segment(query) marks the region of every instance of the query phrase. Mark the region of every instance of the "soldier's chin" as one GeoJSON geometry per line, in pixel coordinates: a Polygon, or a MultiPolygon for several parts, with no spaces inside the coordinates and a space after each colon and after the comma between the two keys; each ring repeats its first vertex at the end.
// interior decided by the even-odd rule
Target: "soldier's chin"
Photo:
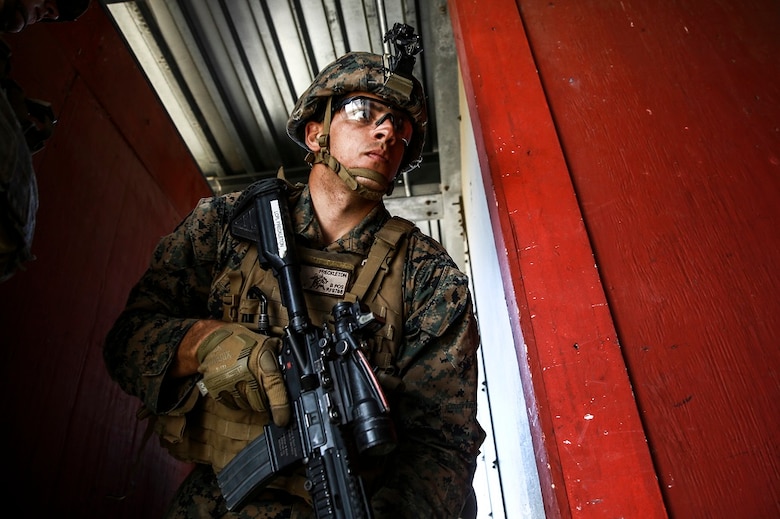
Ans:
{"type": "Polygon", "coordinates": [[[372,190],[379,191],[385,191],[390,183],[383,185],[376,181],[363,176],[357,175],[355,178],[358,183],[367,188],[372,190]]]}

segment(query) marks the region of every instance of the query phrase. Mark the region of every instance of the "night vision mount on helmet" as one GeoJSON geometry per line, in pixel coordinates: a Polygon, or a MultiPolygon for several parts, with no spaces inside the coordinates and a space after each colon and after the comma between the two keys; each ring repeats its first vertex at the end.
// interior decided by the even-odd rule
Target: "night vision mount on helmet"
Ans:
{"type": "Polygon", "coordinates": [[[414,87],[412,71],[416,60],[415,55],[422,51],[419,41],[420,37],[414,33],[414,29],[410,25],[396,23],[392,29],[388,31],[384,38],[385,43],[392,43],[395,48],[395,54],[385,54],[385,84],[392,89],[404,93],[407,97],[411,95],[414,87]]]}
{"type": "Polygon", "coordinates": [[[327,66],[319,73],[310,86],[299,98],[287,123],[287,133],[300,146],[308,150],[305,141],[305,128],[307,123],[314,120],[323,121],[323,131],[319,141],[320,151],[307,154],[306,160],[311,164],[323,163],[331,169],[352,189],[365,198],[376,200],[393,191],[394,183],[375,171],[363,168],[347,168],[331,155],[329,149],[329,132],[334,98],[341,98],[352,92],[365,92],[375,94],[393,106],[408,113],[412,122],[413,132],[397,173],[405,173],[419,166],[427,127],[427,109],[422,85],[412,74],[416,54],[420,52],[419,36],[414,34],[414,29],[408,25],[396,23],[384,36],[384,41],[393,43],[394,51],[385,56],[364,52],[349,52],[327,66]],[[359,176],[371,179],[385,187],[379,190],[366,187],[355,180],[359,176]]]}

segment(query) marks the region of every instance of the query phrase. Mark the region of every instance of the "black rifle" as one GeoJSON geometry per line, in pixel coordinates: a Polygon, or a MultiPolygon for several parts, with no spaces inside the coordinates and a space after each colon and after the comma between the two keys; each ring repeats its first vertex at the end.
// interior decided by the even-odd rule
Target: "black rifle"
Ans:
{"type": "Polygon", "coordinates": [[[360,337],[374,333],[384,323],[372,312],[363,312],[359,303],[339,302],[332,309],[333,329],[314,327],[310,322],[299,277],[300,267],[296,254],[286,195],[288,185],[278,178],[256,182],[238,203],[231,227],[232,235],[256,242],[261,265],[272,270],[277,279],[289,320],[279,361],[292,407],[291,423],[284,429],[271,424],[265,426],[264,433],[246,447],[218,473],[218,481],[229,510],[239,510],[275,476],[304,464],[307,474],[306,488],[309,492],[317,518],[370,518],[371,514],[362,481],[352,466],[356,456],[385,454],[395,447],[396,435],[384,395],[360,347],[360,337]]]}

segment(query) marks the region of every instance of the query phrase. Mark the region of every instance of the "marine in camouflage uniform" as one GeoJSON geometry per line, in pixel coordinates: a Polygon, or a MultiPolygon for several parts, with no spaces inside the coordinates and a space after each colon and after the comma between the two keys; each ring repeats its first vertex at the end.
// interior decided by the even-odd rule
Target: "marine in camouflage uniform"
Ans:
{"type": "MultiPolygon", "coordinates": [[[[0,283],[7,280],[34,258],[31,250],[39,202],[37,180],[30,155],[41,148],[49,131],[37,136],[33,122],[42,123],[29,113],[29,101],[21,88],[10,76],[11,64],[11,48],[0,39],[0,283]]],[[[91,0],[57,0],[55,11],[49,6],[39,6],[35,12],[27,12],[28,7],[14,0],[0,0],[0,34],[8,32],[13,33],[19,32],[36,21],[38,16],[43,17],[37,21],[62,22],[75,21],[87,8],[91,0]]],[[[46,125],[52,125],[53,112],[46,125]]]]}
{"type": "MultiPolygon", "coordinates": [[[[375,517],[457,517],[470,491],[477,453],[485,434],[476,420],[478,332],[466,278],[439,243],[415,229],[409,235],[404,259],[402,296],[403,334],[393,362],[398,380],[386,389],[399,446],[375,466],[368,491],[375,517]]],[[[126,392],[139,397],[153,415],[165,415],[181,408],[193,393],[198,376],[175,380],[167,374],[185,334],[198,319],[222,319],[224,297],[230,293],[229,274],[240,270],[250,245],[229,233],[229,224],[239,192],[203,200],[175,231],[161,240],[153,255],[151,265],[131,293],[127,306],[107,338],[104,355],[110,374],[126,392]]],[[[169,517],[313,517],[313,512],[304,499],[278,490],[266,490],[239,512],[227,511],[211,466],[199,465],[183,484],[170,508],[169,517]]],[[[332,243],[325,240],[313,207],[310,189],[302,186],[288,202],[298,245],[335,254],[353,253],[366,258],[376,235],[391,217],[380,200],[355,228],[332,243]]],[[[370,54],[344,59],[352,67],[357,60],[363,69],[382,69],[370,54]]],[[[306,93],[298,100],[298,120],[311,117],[315,107],[305,108],[306,93]]],[[[403,162],[406,166],[419,157],[423,137],[417,132],[416,150],[403,162]]],[[[370,85],[362,90],[376,92],[382,84],[370,85]]],[[[424,104],[417,120],[424,125],[424,104]]],[[[290,125],[295,126],[295,110],[290,125]]]]}
{"type": "Polygon", "coordinates": [[[7,96],[7,83],[11,80],[6,76],[10,66],[10,48],[0,39],[0,144],[0,202],[0,282],[7,280],[20,268],[33,257],[31,250],[38,206],[38,189],[28,144],[19,121],[18,111],[14,107],[7,96]]]}

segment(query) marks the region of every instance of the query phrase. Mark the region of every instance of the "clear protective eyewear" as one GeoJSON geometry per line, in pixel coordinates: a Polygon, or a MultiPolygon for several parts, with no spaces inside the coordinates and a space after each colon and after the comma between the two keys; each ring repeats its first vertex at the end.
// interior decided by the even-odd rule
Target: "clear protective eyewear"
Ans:
{"type": "Polygon", "coordinates": [[[334,112],[342,111],[346,120],[366,126],[372,125],[379,126],[387,120],[391,122],[395,135],[402,140],[407,146],[412,136],[413,128],[410,116],[406,113],[379,99],[361,96],[347,97],[337,104],[334,112]]]}

